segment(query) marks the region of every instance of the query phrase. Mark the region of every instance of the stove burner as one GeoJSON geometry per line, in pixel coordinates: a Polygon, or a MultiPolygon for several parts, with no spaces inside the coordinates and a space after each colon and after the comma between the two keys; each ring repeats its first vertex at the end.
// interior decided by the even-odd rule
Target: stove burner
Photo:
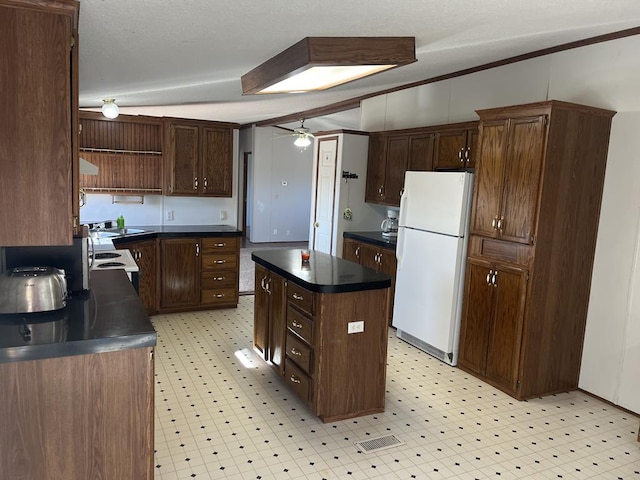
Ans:
{"type": "Polygon", "coordinates": [[[113,252],[99,252],[94,255],[94,259],[98,260],[99,259],[103,259],[116,258],[121,256],[121,254],[113,252]]]}
{"type": "Polygon", "coordinates": [[[125,264],[121,262],[106,262],[97,265],[97,268],[102,268],[117,267],[121,267],[125,266],[125,264]]]}

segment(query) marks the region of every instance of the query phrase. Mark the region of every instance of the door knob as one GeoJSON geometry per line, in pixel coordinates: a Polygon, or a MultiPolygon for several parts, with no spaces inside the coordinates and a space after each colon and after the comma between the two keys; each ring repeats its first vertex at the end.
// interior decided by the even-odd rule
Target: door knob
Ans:
{"type": "Polygon", "coordinates": [[[318,228],[320,226],[319,222],[315,222],[313,226],[315,227],[313,228],[318,228]]]}

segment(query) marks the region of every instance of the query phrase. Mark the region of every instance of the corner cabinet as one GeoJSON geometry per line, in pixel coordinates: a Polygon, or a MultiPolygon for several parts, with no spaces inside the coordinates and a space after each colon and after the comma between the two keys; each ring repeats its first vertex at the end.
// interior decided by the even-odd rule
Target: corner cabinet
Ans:
{"type": "Polygon", "coordinates": [[[191,121],[175,119],[165,119],[165,148],[166,176],[165,194],[171,195],[224,197],[232,197],[233,147],[233,130],[238,126],[230,124],[221,124],[214,122],[191,121]]]}
{"type": "Polygon", "coordinates": [[[478,111],[480,117],[478,153],[470,227],[458,366],[519,399],[577,389],[611,122],[614,112],[596,108],[556,101],[540,103],[478,111]]]}
{"type": "Polygon", "coordinates": [[[0,208],[0,246],[71,245],[74,231],[78,226],[79,211],[77,142],[78,80],[78,55],[77,34],[79,1],[0,1],[0,56],[4,65],[0,93],[0,105],[3,112],[9,112],[1,123],[3,164],[0,188],[4,208],[0,208]]]}
{"type": "Polygon", "coordinates": [[[139,268],[139,276],[138,295],[148,314],[152,315],[158,312],[158,279],[159,275],[158,246],[158,242],[155,238],[150,240],[134,241],[117,241],[117,247],[129,250],[139,268]]]}

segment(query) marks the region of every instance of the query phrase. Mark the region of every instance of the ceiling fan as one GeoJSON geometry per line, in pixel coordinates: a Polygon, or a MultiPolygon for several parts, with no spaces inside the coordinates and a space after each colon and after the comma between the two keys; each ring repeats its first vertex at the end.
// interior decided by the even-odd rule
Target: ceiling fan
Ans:
{"type": "Polygon", "coordinates": [[[309,128],[304,127],[304,119],[300,119],[301,124],[300,127],[296,128],[290,133],[285,135],[290,135],[295,137],[294,145],[301,148],[305,148],[311,145],[314,135],[311,133],[309,128]]]}

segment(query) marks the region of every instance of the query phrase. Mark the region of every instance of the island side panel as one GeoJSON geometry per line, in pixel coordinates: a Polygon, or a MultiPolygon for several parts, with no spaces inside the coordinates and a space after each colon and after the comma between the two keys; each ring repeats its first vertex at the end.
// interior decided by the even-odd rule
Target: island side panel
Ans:
{"type": "Polygon", "coordinates": [[[317,360],[316,384],[317,390],[315,410],[318,416],[325,422],[334,421],[384,411],[388,330],[388,288],[345,293],[322,294],[319,301],[319,310],[315,316],[321,324],[316,330],[317,360]],[[364,321],[364,332],[348,334],[348,323],[364,321]]]}
{"type": "Polygon", "coordinates": [[[40,360],[0,364],[0,388],[3,392],[0,404],[0,443],[7,448],[0,449],[0,464],[7,478],[37,478],[42,480],[103,478],[108,479],[153,479],[153,406],[154,386],[153,381],[154,361],[152,348],[139,348],[99,354],[80,355],[40,360]]]}

